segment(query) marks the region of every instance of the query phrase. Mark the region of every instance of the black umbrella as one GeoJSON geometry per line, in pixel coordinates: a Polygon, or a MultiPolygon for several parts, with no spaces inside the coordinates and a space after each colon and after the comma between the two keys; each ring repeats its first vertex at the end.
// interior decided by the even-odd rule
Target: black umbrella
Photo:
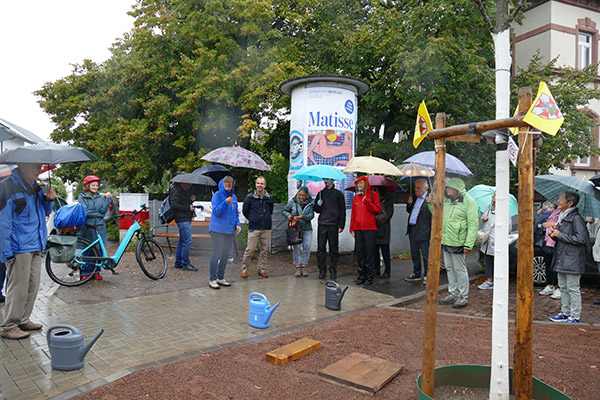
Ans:
{"type": "MultiPolygon", "coordinates": [[[[199,174],[207,176],[211,178],[217,183],[226,176],[230,176],[231,175],[230,171],[226,168],[220,165],[214,164],[206,165],[193,171],[192,174],[199,174]]],[[[213,190],[207,186],[196,186],[191,194],[199,195],[204,194],[212,194],[213,190]]]]}
{"type": "Polygon", "coordinates": [[[14,164],[23,163],[56,164],[77,162],[98,161],[98,158],[84,148],[76,147],[49,142],[43,142],[28,146],[23,146],[12,149],[0,154],[0,163],[14,164]]]}
{"type": "Polygon", "coordinates": [[[189,194],[197,194],[210,193],[210,187],[216,187],[217,185],[215,181],[211,178],[205,175],[200,174],[196,173],[182,173],[172,178],[170,182],[179,183],[185,183],[193,185],[189,190],[189,194]]]}
{"type": "Polygon", "coordinates": [[[600,174],[596,174],[592,178],[588,179],[596,186],[600,186],[600,174]]]}

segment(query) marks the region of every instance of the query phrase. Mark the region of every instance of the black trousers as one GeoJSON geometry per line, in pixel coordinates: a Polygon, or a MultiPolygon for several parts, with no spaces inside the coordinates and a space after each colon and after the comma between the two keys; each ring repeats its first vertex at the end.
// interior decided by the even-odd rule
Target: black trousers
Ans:
{"type": "Polygon", "coordinates": [[[427,276],[428,267],[429,251],[429,245],[430,247],[429,239],[423,240],[416,240],[413,235],[409,232],[410,250],[413,263],[413,272],[417,277],[427,276]],[[423,274],[421,273],[423,269],[423,274]]]}
{"type": "Polygon", "coordinates": [[[359,230],[354,231],[355,237],[355,247],[358,263],[357,272],[359,281],[372,282],[374,274],[374,260],[376,252],[376,244],[377,230],[359,230]]]}
{"type": "Polygon", "coordinates": [[[335,225],[323,225],[319,224],[317,231],[317,240],[318,244],[317,253],[317,261],[319,270],[321,274],[325,273],[327,269],[326,262],[326,246],[329,245],[330,261],[330,273],[337,273],[337,265],[339,257],[339,238],[338,227],[335,225]]]}

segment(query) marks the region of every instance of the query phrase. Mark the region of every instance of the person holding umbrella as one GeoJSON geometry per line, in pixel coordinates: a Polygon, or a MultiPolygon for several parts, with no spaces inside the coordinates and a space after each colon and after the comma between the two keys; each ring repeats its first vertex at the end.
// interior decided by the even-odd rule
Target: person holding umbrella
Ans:
{"type": "Polygon", "coordinates": [[[46,218],[51,212],[56,193],[49,187],[45,194],[36,181],[41,171],[42,163],[20,163],[11,176],[0,182],[0,262],[6,263],[7,271],[6,303],[0,328],[0,338],[17,340],[29,337],[29,331],[40,330],[43,326],[30,320],[40,282],[42,254],[46,246],[47,231],[46,218]]]}
{"type": "MultiPolygon", "coordinates": [[[[108,242],[107,235],[107,231],[104,218],[110,207],[111,203],[111,192],[103,194],[98,193],[100,183],[101,179],[94,175],[88,175],[83,180],[83,191],[78,197],[77,201],[86,208],[87,214],[86,223],[83,228],[79,231],[78,236],[93,242],[96,238],[96,230],[92,225],[96,227],[106,248],[108,242]]],[[[85,279],[93,272],[94,267],[86,264],[81,267],[80,276],[81,280],[85,279]]],[[[103,280],[99,271],[93,277],[97,280],[103,280]]]]}
{"type": "Polygon", "coordinates": [[[420,281],[422,278],[425,285],[428,269],[429,249],[431,229],[432,214],[428,206],[427,198],[429,186],[427,180],[421,178],[416,180],[414,187],[414,194],[408,197],[406,210],[409,214],[406,233],[409,237],[411,253],[413,264],[413,273],[403,279],[407,281],[420,281]],[[423,275],[420,274],[423,268],[423,275]]]}
{"type": "Polygon", "coordinates": [[[330,279],[337,279],[337,264],[339,257],[339,234],[344,230],[346,217],[345,202],[343,194],[334,187],[333,179],[323,178],[325,186],[316,196],[314,204],[314,211],[320,214],[318,220],[317,243],[317,260],[319,271],[319,279],[325,279],[327,270],[326,265],[326,246],[329,245],[330,259],[330,279]]]}
{"type": "Polygon", "coordinates": [[[314,217],[313,200],[309,193],[309,189],[305,186],[302,186],[294,197],[290,200],[282,211],[282,215],[286,217],[290,222],[299,224],[303,231],[303,242],[292,246],[293,252],[293,259],[296,269],[295,276],[299,277],[304,276],[308,276],[306,269],[309,260],[312,237],[312,228],[311,221],[314,217]]]}

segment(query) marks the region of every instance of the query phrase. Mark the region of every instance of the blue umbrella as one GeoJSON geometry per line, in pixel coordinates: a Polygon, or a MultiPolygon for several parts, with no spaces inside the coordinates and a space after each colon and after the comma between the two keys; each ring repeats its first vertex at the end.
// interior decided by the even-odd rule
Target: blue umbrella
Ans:
{"type": "Polygon", "coordinates": [[[581,215],[588,217],[600,217],[600,193],[595,187],[593,183],[589,181],[584,181],[575,177],[555,175],[541,175],[535,177],[535,182],[534,187],[536,191],[552,202],[556,204],[560,194],[566,190],[578,192],[580,196],[580,200],[576,207],[578,208],[581,215]]]}
{"type": "MultiPolygon", "coordinates": [[[[454,156],[446,153],[446,173],[452,173],[467,176],[473,174],[464,163],[454,156]]],[[[410,162],[423,165],[430,168],[435,169],[435,151],[426,151],[424,152],[418,153],[404,160],[405,163],[410,162]]]]}
{"type": "Polygon", "coordinates": [[[300,169],[292,178],[299,180],[303,180],[320,181],[325,178],[336,180],[342,180],[348,178],[347,176],[338,169],[334,167],[326,165],[313,165],[300,169]]]}
{"type": "MultiPolygon", "coordinates": [[[[475,186],[468,191],[467,192],[477,203],[479,210],[482,214],[491,203],[492,197],[496,190],[496,188],[492,186],[484,185],[479,184],[475,186]]],[[[509,194],[509,211],[511,217],[518,214],[518,202],[516,198],[511,194],[509,194]]]]}

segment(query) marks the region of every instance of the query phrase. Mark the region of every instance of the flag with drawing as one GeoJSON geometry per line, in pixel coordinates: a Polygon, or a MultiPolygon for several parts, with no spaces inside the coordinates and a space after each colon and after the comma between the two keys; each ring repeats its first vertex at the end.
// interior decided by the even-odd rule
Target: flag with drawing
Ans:
{"type": "Polygon", "coordinates": [[[554,136],[561,126],[564,121],[564,117],[559,108],[556,102],[552,96],[545,82],[540,82],[538,93],[531,107],[528,111],[524,119],[525,122],[537,129],[541,131],[554,136]]]}
{"type": "Polygon", "coordinates": [[[414,146],[416,149],[421,142],[427,135],[432,128],[431,120],[426,106],[423,100],[418,109],[418,113],[413,141],[414,146]]]}

